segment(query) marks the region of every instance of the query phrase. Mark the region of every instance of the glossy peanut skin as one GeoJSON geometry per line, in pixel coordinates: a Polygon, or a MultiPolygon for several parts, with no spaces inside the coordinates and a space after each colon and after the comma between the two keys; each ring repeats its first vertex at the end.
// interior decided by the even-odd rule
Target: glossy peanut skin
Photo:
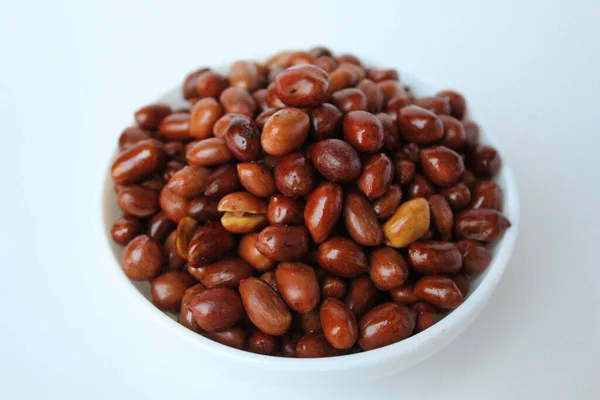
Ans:
{"type": "Polygon", "coordinates": [[[145,188],[141,186],[133,185],[125,187],[119,191],[117,198],[117,202],[121,210],[126,214],[141,217],[146,217],[155,213],[158,208],[158,196],[156,192],[150,189],[145,188]]]}
{"type": "Polygon", "coordinates": [[[142,140],[149,139],[150,135],[149,131],[143,129],[137,126],[133,126],[127,128],[123,131],[119,137],[118,145],[120,153],[126,150],[138,142],[142,140]]]}
{"type": "Polygon", "coordinates": [[[126,185],[140,182],[149,177],[153,174],[161,169],[164,165],[166,157],[163,144],[155,139],[146,139],[138,142],[122,152],[112,165],[112,174],[113,180],[117,183],[126,185]]]}
{"type": "Polygon", "coordinates": [[[163,181],[168,182],[175,174],[176,173],[184,167],[184,164],[174,160],[171,160],[166,162],[166,168],[162,175],[163,181]]]}
{"type": "Polygon", "coordinates": [[[178,318],[178,322],[182,325],[191,330],[195,332],[200,333],[202,330],[198,325],[195,320],[192,311],[186,305],[199,293],[206,289],[201,283],[197,283],[187,289],[186,289],[181,300],[179,309],[180,311],[178,318]]]}
{"type": "Polygon", "coordinates": [[[386,79],[376,83],[382,92],[384,97],[384,103],[387,103],[391,98],[402,96],[406,98],[407,94],[404,88],[394,79],[386,79]]]}
{"type": "Polygon", "coordinates": [[[227,163],[233,160],[234,156],[227,146],[225,140],[218,138],[208,138],[191,144],[187,147],[186,154],[187,161],[190,165],[205,166],[212,166],[227,163]]]}
{"type": "Polygon", "coordinates": [[[285,303],[271,287],[261,279],[253,278],[247,278],[240,283],[239,289],[244,307],[248,316],[254,325],[262,331],[273,336],[281,336],[290,328],[292,317],[285,303]]]}
{"type": "Polygon", "coordinates": [[[258,128],[258,129],[262,131],[267,120],[274,114],[279,110],[275,108],[267,108],[259,114],[255,119],[255,123],[258,128]]]}
{"type": "Polygon", "coordinates": [[[298,201],[290,198],[284,195],[276,195],[272,196],[268,205],[267,214],[267,219],[270,225],[278,224],[285,225],[299,225],[303,224],[304,218],[303,214],[304,208],[302,204],[298,201]]]}
{"type": "Polygon", "coordinates": [[[261,144],[264,151],[268,154],[276,156],[283,156],[292,152],[302,146],[308,135],[310,127],[310,120],[307,114],[303,111],[297,108],[283,108],[271,116],[266,122],[261,135],[261,144]]]}
{"type": "Polygon", "coordinates": [[[274,270],[270,270],[265,272],[260,276],[260,279],[264,281],[266,283],[277,293],[279,293],[279,291],[275,277],[275,273],[274,270]]]}
{"type": "Polygon", "coordinates": [[[436,194],[429,197],[428,200],[430,211],[431,219],[440,236],[441,240],[446,241],[451,239],[454,227],[454,215],[450,206],[445,197],[438,194],[436,194]]]}
{"type": "Polygon", "coordinates": [[[168,217],[173,222],[177,223],[183,218],[187,215],[187,209],[188,201],[185,197],[178,196],[171,192],[167,187],[163,187],[159,195],[159,203],[162,210],[168,217]]]}
{"type": "Polygon", "coordinates": [[[484,178],[491,178],[498,174],[502,165],[502,161],[500,156],[494,148],[488,145],[478,144],[467,154],[467,163],[469,167],[477,177],[484,178]]]}
{"type": "Polygon", "coordinates": [[[238,248],[238,255],[247,262],[250,266],[258,271],[266,271],[275,267],[276,263],[275,261],[268,258],[262,254],[256,249],[255,244],[259,234],[258,232],[255,232],[244,235],[240,240],[238,248]]]}
{"type": "Polygon", "coordinates": [[[197,282],[186,272],[178,270],[170,270],[158,276],[151,281],[151,290],[152,301],[155,306],[161,310],[175,312],[179,310],[185,291],[197,282]]]}
{"type": "Polygon", "coordinates": [[[123,246],[124,246],[132,240],[143,232],[143,227],[140,221],[136,218],[132,216],[124,216],[115,221],[111,229],[111,236],[115,242],[123,246]]]}
{"type": "Polygon", "coordinates": [[[182,269],[186,261],[185,258],[181,257],[177,251],[176,244],[177,232],[173,231],[168,234],[163,247],[163,252],[166,264],[168,269],[173,270],[177,270],[182,269]]]}
{"type": "Polygon", "coordinates": [[[309,237],[307,229],[301,226],[270,225],[263,229],[258,236],[255,246],[260,253],[272,260],[279,261],[293,261],[301,259],[308,252],[309,237]]]}
{"type": "Polygon", "coordinates": [[[456,150],[460,150],[465,146],[466,142],[466,132],[462,123],[456,119],[452,117],[445,115],[438,116],[443,123],[444,129],[444,136],[442,142],[443,145],[451,149],[456,150]]]}
{"type": "Polygon", "coordinates": [[[158,274],[162,265],[163,257],[162,250],[160,244],[146,235],[140,235],[129,242],[124,249],[122,257],[122,268],[127,277],[133,280],[139,281],[150,280],[158,274]]]}
{"type": "Polygon", "coordinates": [[[186,209],[187,215],[191,217],[200,222],[215,221],[221,218],[221,214],[218,210],[218,203],[216,199],[203,196],[201,196],[196,198],[189,201],[186,209]]]}
{"type": "Polygon", "coordinates": [[[441,193],[447,200],[453,210],[457,211],[461,210],[465,208],[470,204],[471,200],[471,192],[469,187],[461,182],[449,188],[442,190],[441,193]]]}
{"type": "Polygon", "coordinates": [[[164,146],[167,159],[173,160],[183,164],[186,162],[185,157],[185,146],[184,142],[180,141],[170,141],[166,143],[165,142],[164,146]]]}
{"type": "Polygon", "coordinates": [[[296,325],[299,325],[303,332],[307,333],[314,332],[322,332],[322,327],[320,319],[320,312],[317,307],[309,312],[297,315],[296,321],[297,321],[296,325]]]}
{"type": "Polygon", "coordinates": [[[296,107],[316,107],[325,101],[329,94],[329,77],[325,71],[313,65],[298,65],[286,69],[278,74],[275,80],[275,86],[278,96],[285,105],[296,107]]]}
{"type": "Polygon", "coordinates": [[[385,80],[398,80],[399,76],[398,72],[394,69],[370,69],[367,74],[368,78],[374,82],[379,82],[385,80]]]}
{"type": "Polygon", "coordinates": [[[414,243],[409,246],[408,254],[409,262],[414,269],[421,273],[429,275],[443,274],[457,272],[462,266],[462,258],[461,253],[457,245],[451,242],[429,241],[425,242],[418,242],[414,243]]]}
{"type": "Polygon", "coordinates": [[[464,164],[462,159],[459,154],[444,146],[435,146],[423,149],[420,153],[421,165],[424,175],[436,185],[444,187],[450,187],[456,183],[464,171],[464,164]]]}
{"type": "Polygon", "coordinates": [[[398,95],[389,99],[386,103],[386,108],[385,106],[386,113],[388,113],[395,122],[398,119],[399,113],[401,109],[413,103],[409,97],[402,95],[398,95]]]}
{"type": "Polygon", "coordinates": [[[339,300],[332,298],[328,298],[323,301],[320,310],[320,318],[324,336],[331,345],[338,349],[348,349],[353,346],[358,338],[358,328],[355,316],[348,306],[339,300]]]}
{"type": "Polygon", "coordinates": [[[379,150],[383,147],[384,141],[384,136],[383,127],[380,120],[374,114],[364,111],[350,111],[345,115],[343,123],[343,129],[345,138],[353,147],[362,152],[374,152],[379,150]]]}
{"type": "Polygon", "coordinates": [[[315,176],[314,169],[308,159],[301,153],[292,153],[283,157],[274,169],[274,176],[276,187],[283,195],[291,197],[303,197],[311,193],[315,185],[315,176]]]}
{"type": "Polygon", "coordinates": [[[306,313],[314,309],[320,303],[320,290],[317,278],[313,269],[307,265],[297,262],[281,262],[278,266],[275,272],[275,276],[279,292],[284,300],[291,309],[301,313],[306,313]]]}
{"type": "Polygon", "coordinates": [[[432,96],[426,96],[415,99],[415,104],[438,115],[449,115],[451,111],[450,103],[447,98],[432,96]]]}
{"type": "Polygon", "coordinates": [[[399,206],[402,200],[402,191],[399,185],[391,185],[387,191],[380,197],[373,201],[373,209],[375,213],[380,220],[384,220],[390,217],[396,210],[399,206]]]}
{"type": "Polygon", "coordinates": [[[160,124],[159,129],[161,136],[170,140],[186,140],[191,138],[190,133],[190,114],[187,112],[176,112],[165,117],[160,124]]]}
{"type": "Polygon", "coordinates": [[[355,85],[358,83],[359,77],[356,72],[347,65],[345,64],[343,65],[338,65],[334,70],[329,73],[330,79],[330,92],[335,93],[341,90],[355,85]]]}
{"type": "Polygon", "coordinates": [[[383,109],[384,99],[383,94],[379,86],[369,79],[363,79],[357,84],[356,88],[363,92],[367,100],[367,111],[368,111],[374,114],[379,112],[383,109]]]}
{"type": "Polygon", "coordinates": [[[480,135],[480,128],[475,122],[467,120],[468,121],[461,121],[463,126],[465,130],[465,147],[472,148],[476,145],[480,135]]]}
{"type": "Polygon", "coordinates": [[[432,112],[415,105],[410,105],[401,109],[398,116],[398,122],[402,135],[407,140],[419,144],[430,144],[439,140],[443,137],[443,125],[440,119],[432,112]]]}
{"type": "Polygon", "coordinates": [[[326,55],[322,55],[324,56],[317,57],[314,62],[314,65],[322,69],[328,73],[329,73],[333,72],[336,68],[337,67],[337,63],[333,57],[326,55]]]}
{"type": "Polygon", "coordinates": [[[435,96],[447,99],[450,105],[450,114],[455,118],[461,121],[464,117],[466,112],[466,101],[463,95],[455,91],[449,90],[444,90],[437,93],[435,96]]]}
{"type": "Polygon", "coordinates": [[[299,340],[303,335],[299,333],[291,333],[293,334],[288,333],[282,337],[281,344],[281,352],[283,357],[294,358],[296,357],[296,347],[299,340]]]}
{"type": "Polygon", "coordinates": [[[387,192],[394,178],[394,167],[390,158],[385,153],[379,153],[371,156],[364,163],[362,172],[357,181],[358,188],[368,197],[372,199],[380,197],[387,192]]]}
{"type": "Polygon", "coordinates": [[[405,306],[392,303],[384,303],[372,309],[361,318],[359,324],[359,335],[358,344],[364,350],[370,350],[385,346],[402,340],[409,336],[412,332],[414,328],[416,318],[415,314],[405,306]]]}
{"type": "Polygon", "coordinates": [[[441,275],[435,275],[431,276],[425,276],[418,280],[415,286],[415,294],[417,298],[430,304],[438,308],[445,309],[453,309],[459,306],[464,301],[464,297],[455,283],[451,278],[441,275]]]}
{"type": "Polygon", "coordinates": [[[207,179],[205,193],[206,196],[217,198],[219,199],[228,194],[237,191],[241,186],[238,176],[236,166],[231,164],[225,164],[227,165],[222,165],[213,170],[207,179]]]}
{"type": "Polygon", "coordinates": [[[360,245],[365,246],[376,246],[382,243],[383,239],[383,232],[371,203],[361,194],[357,192],[351,192],[344,195],[343,214],[344,223],[348,232],[354,241],[360,245]]]}
{"type": "Polygon", "coordinates": [[[311,332],[302,337],[297,343],[296,348],[296,357],[301,358],[312,358],[329,357],[341,355],[341,351],[331,346],[322,332],[311,332]]]}
{"type": "Polygon", "coordinates": [[[405,283],[390,290],[389,293],[391,298],[394,302],[398,304],[409,305],[418,301],[418,299],[414,293],[415,285],[412,283],[405,283]]]}
{"type": "Polygon", "coordinates": [[[332,94],[331,99],[333,103],[338,109],[344,113],[348,113],[352,111],[366,111],[367,107],[367,99],[364,93],[358,89],[354,88],[346,88],[335,92],[332,94]]]}
{"type": "Polygon", "coordinates": [[[266,97],[267,105],[272,108],[275,108],[280,109],[286,107],[286,103],[285,105],[278,96],[276,87],[275,82],[272,82],[272,83],[268,85],[267,90],[266,97]]]}
{"type": "Polygon", "coordinates": [[[257,127],[251,119],[243,116],[237,116],[232,118],[227,127],[225,135],[225,144],[234,157],[241,161],[252,161],[258,159],[261,153],[260,134],[257,127]]]}
{"type": "Polygon", "coordinates": [[[239,294],[232,289],[225,287],[218,287],[216,288],[206,289],[197,294],[187,305],[193,315],[195,321],[203,330],[211,332],[220,331],[234,326],[242,317],[244,313],[244,309],[239,294]]]}
{"type": "Polygon", "coordinates": [[[498,211],[490,209],[476,209],[463,211],[456,215],[455,220],[455,231],[458,237],[468,239],[483,241],[494,241],[500,238],[511,225],[507,218],[498,211]]]}
{"type": "Polygon", "coordinates": [[[260,331],[256,331],[250,335],[250,336],[247,340],[246,346],[246,350],[254,353],[259,354],[273,356],[277,353],[279,345],[278,339],[275,337],[264,333],[260,331]]]}
{"type": "Polygon", "coordinates": [[[434,325],[437,321],[435,308],[424,302],[420,301],[410,306],[410,309],[416,313],[415,333],[421,332],[429,328],[434,325]]]}
{"type": "Polygon", "coordinates": [[[211,264],[204,267],[205,272],[201,281],[204,286],[208,288],[217,287],[224,287],[237,288],[241,280],[252,276],[252,270],[247,262],[240,258],[236,257],[231,257],[211,264]]]}
{"type": "Polygon", "coordinates": [[[369,276],[377,288],[381,290],[390,290],[403,284],[409,276],[409,269],[408,265],[400,253],[393,249],[388,247],[382,247],[373,251],[370,256],[370,265],[369,276]]]}
{"type": "Polygon", "coordinates": [[[196,87],[195,86],[196,97],[200,98],[209,97],[218,98],[223,91],[227,88],[228,84],[226,77],[209,69],[198,76],[195,81],[196,87]]]}
{"type": "Polygon", "coordinates": [[[354,313],[358,317],[359,317],[368,311],[377,300],[377,289],[369,277],[365,276],[361,276],[353,279],[348,283],[348,292],[344,298],[344,302],[354,313]]]}
{"type": "Polygon", "coordinates": [[[137,124],[140,128],[152,130],[157,129],[163,119],[167,116],[172,112],[170,105],[159,103],[155,103],[143,107],[136,111],[134,115],[137,124]]]}
{"type": "Polygon", "coordinates": [[[482,273],[489,265],[492,259],[492,253],[487,247],[473,240],[460,240],[457,244],[462,256],[463,262],[463,268],[465,272],[471,276],[476,276],[482,273]]]}
{"type": "Polygon", "coordinates": [[[308,198],[304,211],[304,222],[314,242],[319,244],[325,241],[333,231],[337,224],[342,211],[343,193],[341,186],[330,182],[327,182],[322,184],[313,191],[308,198]]]}
{"type": "Polygon", "coordinates": [[[239,180],[244,188],[249,192],[257,197],[266,198],[274,194],[276,189],[273,174],[268,168],[263,165],[255,163],[241,163],[237,165],[237,171],[239,180]]]}
{"type": "Polygon", "coordinates": [[[327,275],[320,280],[321,291],[321,297],[324,299],[330,297],[334,298],[341,299],[345,296],[347,289],[347,284],[345,280],[339,277],[332,275],[327,275]]]}
{"type": "Polygon", "coordinates": [[[399,183],[403,185],[409,184],[414,179],[415,173],[415,163],[412,161],[404,159],[400,159],[395,161],[394,165],[395,169],[395,174],[399,183]]]}
{"type": "Polygon", "coordinates": [[[208,68],[202,67],[188,74],[185,79],[183,83],[183,98],[188,99],[196,98],[199,96],[196,90],[196,81],[200,75],[209,70],[208,68]]]}
{"type": "Polygon", "coordinates": [[[234,327],[216,332],[207,332],[203,335],[212,340],[224,345],[241,350],[245,348],[246,342],[245,332],[239,327],[234,327]]]}
{"type": "Polygon", "coordinates": [[[167,185],[171,192],[178,196],[184,197],[189,199],[200,196],[205,190],[207,180],[211,172],[211,171],[203,167],[195,166],[185,166],[174,174],[169,181],[167,185]]]}
{"type": "Polygon", "coordinates": [[[216,222],[209,222],[197,228],[190,241],[187,257],[188,263],[191,267],[202,267],[215,261],[221,254],[226,252],[233,248],[234,244],[234,239],[231,233],[222,227],[220,223],[216,222]]]}
{"type": "Polygon", "coordinates": [[[435,189],[431,182],[427,178],[420,174],[416,174],[414,178],[407,188],[408,196],[409,199],[422,198],[428,198],[435,193],[435,189]]]}
{"type": "Polygon", "coordinates": [[[458,272],[450,275],[449,276],[456,285],[463,296],[465,298],[466,298],[470,290],[470,282],[469,278],[466,274],[462,272],[458,272]]]}
{"type": "Polygon", "coordinates": [[[404,159],[410,160],[414,163],[418,163],[420,160],[420,146],[415,143],[409,143],[401,146],[399,154],[397,152],[396,157],[400,156],[404,159]]]}
{"type": "Polygon", "coordinates": [[[231,86],[240,88],[249,91],[253,91],[258,88],[260,79],[259,72],[257,66],[254,62],[244,61],[237,61],[230,66],[228,77],[231,86]]]}
{"type": "Polygon", "coordinates": [[[355,242],[348,238],[342,237],[333,237],[320,245],[317,251],[317,261],[320,267],[331,273],[342,277],[349,278],[357,277],[368,270],[368,264],[366,255],[360,246],[355,242]]]}
{"type": "Polygon", "coordinates": [[[311,146],[310,151],[310,157],[313,164],[318,171],[327,179],[334,182],[348,182],[357,179],[361,173],[361,161],[355,149],[347,143],[341,140],[335,139],[326,139],[318,142],[311,146]]]}
{"type": "Polygon", "coordinates": [[[470,208],[475,209],[483,208],[501,211],[503,207],[503,201],[504,197],[503,192],[499,185],[495,182],[490,180],[482,181],[475,184],[471,192],[471,204],[470,208]]]}
{"type": "Polygon", "coordinates": [[[167,236],[173,230],[178,226],[169,218],[169,217],[164,211],[159,211],[150,218],[147,225],[147,232],[150,237],[160,243],[164,242],[167,236]]]}
{"type": "Polygon", "coordinates": [[[309,114],[311,123],[311,133],[314,139],[318,141],[319,140],[334,138],[339,136],[342,126],[343,116],[342,112],[335,106],[329,103],[325,103],[309,110],[309,114]]]}

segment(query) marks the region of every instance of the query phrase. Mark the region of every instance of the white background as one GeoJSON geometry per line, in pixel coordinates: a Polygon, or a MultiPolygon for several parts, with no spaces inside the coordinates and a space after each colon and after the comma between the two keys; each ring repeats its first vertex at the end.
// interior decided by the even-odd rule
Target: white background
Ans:
{"type": "Polygon", "coordinates": [[[266,398],[555,399],[600,399],[600,265],[599,261],[600,209],[600,11],[596,1],[470,1],[407,2],[335,1],[191,1],[76,1],[0,2],[0,219],[3,225],[0,231],[0,399],[118,399],[266,398]],[[522,223],[516,251],[499,288],[479,319],[458,339],[432,358],[395,376],[360,387],[315,387],[307,383],[306,391],[290,393],[274,387],[244,384],[211,375],[210,366],[198,361],[198,375],[194,383],[177,381],[177,366],[161,363],[161,355],[170,352],[168,337],[158,337],[148,322],[131,313],[107,283],[106,270],[114,268],[100,243],[105,238],[96,230],[102,179],[119,133],[131,120],[132,111],[179,82],[192,69],[270,53],[283,48],[305,48],[320,43],[339,52],[348,51],[382,64],[413,72],[433,84],[462,90],[483,121],[501,138],[505,162],[512,165],[520,187],[522,223]],[[151,350],[136,343],[136,334],[157,340],[151,350]]]}

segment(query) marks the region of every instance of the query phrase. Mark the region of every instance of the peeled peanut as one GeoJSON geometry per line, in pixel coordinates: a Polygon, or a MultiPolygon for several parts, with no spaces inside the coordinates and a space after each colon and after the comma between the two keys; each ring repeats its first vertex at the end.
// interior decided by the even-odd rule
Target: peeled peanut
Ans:
{"type": "Polygon", "coordinates": [[[255,231],[266,225],[267,221],[266,217],[267,205],[263,200],[258,198],[247,192],[236,192],[227,195],[220,200],[218,206],[218,211],[225,212],[221,220],[222,227],[233,233],[242,234],[255,231]]]}
{"type": "Polygon", "coordinates": [[[429,228],[430,222],[430,214],[428,202],[423,198],[415,198],[401,205],[392,216],[383,226],[383,231],[386,238],[386,245],[397,248],[405,247],[417,240],[425,234],[429,228]]]}

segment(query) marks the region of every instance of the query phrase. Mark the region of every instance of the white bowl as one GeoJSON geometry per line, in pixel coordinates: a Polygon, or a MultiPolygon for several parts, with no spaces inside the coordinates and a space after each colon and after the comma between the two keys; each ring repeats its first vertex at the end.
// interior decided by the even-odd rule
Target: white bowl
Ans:
{"type": "MultiPolygon", "coordinates": [[[[185,328],[152,305],[148,282],[133,282],[126,277],[120,267],[122,248],[112,241],[110,233],[113,222],[122,215],[117,204],[110,171],[110,163],[107,169],[102,203],[103,226],[106,239],[107,257],[112,259],[113,272],[117,282],[111,291],[120,291],[127,300],[134,298],[141,301],[124,301],[124,307],[131,307],[131,311],[152,318],[156,329],[163,329],[169,333],[173,342],[182,347],[189,356],[178,360],[168,360],[182,368],[198,368],[194,360],[202,359],[214,370],[223,372],[230,379],[245,381],[259,381],[272,384],[317,384],[322,383],[337,384],[366,382],[389,375],[411,366],[433,355],[451,342],[472,323],[487,303],[501,278],[513,251],[519,228],[519,209],[517,185],[506,159],[497,180],[505,195],[503,212],[513,225],[496,244],[493,250],[493,260],[485,272],[473,282],[471,292],[463,304],[427,330],[394,344],[371,351],[337,357],[317,359],[294,359],[259,355],[227,347],[204,337],[185,328]]],[[[417,96],[432,95],[441,89],[432,87],[411,75],[401,72],[402,82],[408,84],[417,96]]],[[[496,138],[472,112],[473,107],[469,106],[469,118],[477,122],[482,128],[481,142],[492,144],[503,154],[496,138]]],[[[174,105],[185,105],[179,85],[157,100],[174,105]]]]}

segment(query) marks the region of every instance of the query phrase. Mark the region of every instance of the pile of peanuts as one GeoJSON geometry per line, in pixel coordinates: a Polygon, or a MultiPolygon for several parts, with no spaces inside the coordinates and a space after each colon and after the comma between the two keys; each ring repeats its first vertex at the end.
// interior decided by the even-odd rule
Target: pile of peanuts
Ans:
{"type": "Polygon", "coordinates": [[[261,354],[294,357],[327,357],[366,351],[395,343],[426,329],[465,300],[472,279],[483,272],[492,260],[490,243],[500,238],[511,225],[502,212],[504,192],[493,180],[501,167],[501,159],[495,148],[478,143],[479,125],[466,119],[465,97],[448,89],[431,96],[415,97],[393,69],[368,68],[354,55],[336,56],[321,46],[308,51],[282,52],[261,63],[240,60],[231,65],[227,76],[205,67],[190,73],[182,84],[186,106],[177,109],[157,103],[144,106],[135,113],[136,126],[128,127],[119,138],[120,154],[111,168],[119,205],[124,215],[114,223],[111,234],[115,242],[123,246],[122,269],[131,280],[150,281],[153,303],[162,311],[177,313],[180,324],[224,345],[261,354]]]}

